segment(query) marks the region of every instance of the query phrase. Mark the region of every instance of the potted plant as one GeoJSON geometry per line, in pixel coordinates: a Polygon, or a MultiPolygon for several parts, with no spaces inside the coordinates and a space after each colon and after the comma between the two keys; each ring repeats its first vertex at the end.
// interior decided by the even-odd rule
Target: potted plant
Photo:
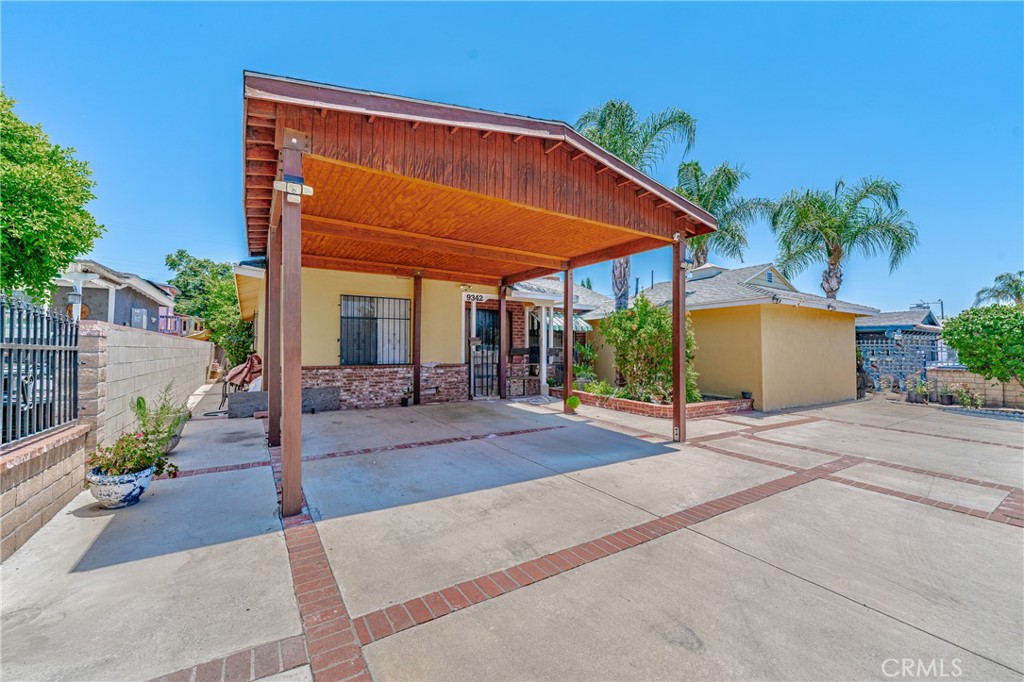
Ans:
{"type": "Polygon", "coordinates": [[[744,399],[751,399],[752,397],[752,392],[748,391],[741,391],[741,397],[744,399]]]}
{"type": "Polygon", "coordinates": [[[922,404],[928,404],[928,386],[926,382],[919,379],[915,387],[915,392],[917,396],[916,402],[922,404]]]}
{"type": "Polygon", "coordinates": [[[574,412],[580,405],[580,400],[577,396],[573,395],[566,400],[566,405],[574,412]]]}
{"type": "Polygon", "coordinates": [[[173,384],[172,380],[161,392],[157,397],[153,406],[149,406],[142,396],[136,398],[134,408],[138,429],[146,434],[149,439],[158,446],[162,448],[165,454],[170,453],[179,443],[183,430],[191,415],[186,403],[175,403],[172,397],[173,384]]]}
{"type": "Polygon", "coordinates": [[[938,400],[939,404],[946,406],[951,406],[954,401],[954,397],[947,385],[943,384],[939,386],[938,400]]]}
{"type": "Polygon", "coordinates": [[[153,476],[166,473],[173,477],[177,476],[178,468],[167,461],[164,446],[149,439],[144,431],[139,430],[121,435],[112,447],[101,447],[88,458],[86,478],[90,491],[101,507],[108,509],[115,509],[131,506],[139,502],[142,495],[150,485],[153,476]]]}

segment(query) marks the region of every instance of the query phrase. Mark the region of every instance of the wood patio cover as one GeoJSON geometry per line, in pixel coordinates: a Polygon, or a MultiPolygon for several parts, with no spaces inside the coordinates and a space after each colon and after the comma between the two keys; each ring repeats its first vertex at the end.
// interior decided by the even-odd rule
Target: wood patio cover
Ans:
{"type": "MultiPolygon", "coordinates": [[[[561,271],[571,285],[572,269],[669,245],[673,245],[673,277],[681,294],[685,238],[715,230],[716,218],[587,140],[565,123],[479,110],[246,72],[244,76],[244,204],[248,250],[252,256],[267,255],[268,289],[265,372],[270,405],[269,441],[283,447],[283,513],[290,516],[301,510],[301,266],[412,277],[417,300],[423,278],[498,286],[501,305],[507,285],[561,271]],[[313,191],[302,196],[302,185],[313,191]]],[[[675,386],[682,386],[684,295],[675,296],[675,386]]],[[[414,394],[418,394],[419,307],[414,299],[413,344],[414,394]]],[[[685,391],[676,391],[675,438],[685,439],[685,391]]],[[[566,285],[565,315],[572,315],[572,287],[566,285]]],[[[571,371],[566,371],[565,399],[571,394],[571,371]]]]}

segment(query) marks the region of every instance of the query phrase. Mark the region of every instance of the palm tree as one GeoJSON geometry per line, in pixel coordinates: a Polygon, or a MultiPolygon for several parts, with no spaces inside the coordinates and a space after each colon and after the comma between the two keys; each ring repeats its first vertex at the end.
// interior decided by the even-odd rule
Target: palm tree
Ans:
{"type": "MultiPolygon", "coordinates": [[[[684,156],[693,146],[696,130],[696,120],[679,108],[669,108],[642,118],[628,102],[617,100],[609,100],[602,105],[586,111],[577,121],[576,126],[580,133],[638,170],[648,172],[664,157],[673,142],[685,141],[686,146],[684,156]]],[[[630,263],[628,257],[614,260],[612,272],[612,287],[617,309],[624,309],[628,304],[630,272],[630,263]]]]}
{"type": "Polygon", "coordinates": [[[683,161],[678,168],[676,192],[709,212],[719,220],[716,232],[689,238],[690,256],[695,268],[707,263],[709,251],[742,261],[743,253],[747,246],[746,232],[747,224],[759,217],[771,218],[772,202],[760,198],[745,199],[736,195],[742,182],[750,175],[739,166],[731,166],[725,161],[706,174],[697,161],[683,161]]]}
{"type": "Polygon", "coordinates": [[[989,302],[999,303],[1003,301],[1009,301],[1018,306],[1024,306],[1024,270],[1014,273],[1010,272],[1001,274],[996,277],[993,286],[983,288],[977,292],[974,304],[976,306],[989,302]]]}
{"type": "Polygon", "coordinates": [[[849,189],[841,179],[836,182],[833,192],[821,190],[794,190],[783,196],[775,205],[771,221],[780,249],[777,265],[786,276],[798,274],[814,263],[826,263],[821,285],[828,298],[835,298],[842,284],[842,266],[852,253],[859,252],[869,257],[887,252],[891,273],[901,264],[917,245],[917,230],[906,211],[899,206],[900,184],[881,178],[863,178],[849,189]]]}

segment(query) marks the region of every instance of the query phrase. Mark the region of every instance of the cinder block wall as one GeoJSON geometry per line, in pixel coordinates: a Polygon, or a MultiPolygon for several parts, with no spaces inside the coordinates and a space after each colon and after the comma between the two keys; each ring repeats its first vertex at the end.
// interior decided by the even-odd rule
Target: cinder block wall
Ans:
{"type": "Polygon", "coordinates": [[[0,456],[0,561],[6,560],[63,507],[82,491],[84,479],[85,444],[88,427],[81,424],[73,424],[52,434],[34,440],[0,456]]]}
{"type": "Polygon", "coordinates": [[[965,383],[985,398],[985,404],[989,407],[1007,407],[1024,409],[1024,389],[1019,382],[1003,383],[993,380],[986,380],[981,376],[962,369],[937,368],[928,369],[928,378],[935,381],[938,386],[954,383],[965,383]]]}
{"type": "Polygon", "coordinates": [[[167,384],[173,381],[174,401],[183,402],[198,388],[206,382],[213,356],[214,344],[156,332],[92,321],[82,321],[80,329],[80,419],[92,427],[85,446],[90,449],[98,445],[107,447],[135,422],[132,407],[137,396],[142,396],[148,401],[154,401],[167,384]]]}

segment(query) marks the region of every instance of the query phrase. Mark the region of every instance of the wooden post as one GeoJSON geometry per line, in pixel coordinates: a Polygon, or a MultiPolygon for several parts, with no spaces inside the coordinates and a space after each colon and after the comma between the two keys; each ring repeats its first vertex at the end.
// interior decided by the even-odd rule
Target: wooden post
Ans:
{"type": "Polygon", "coordinates": [[[413,326],[412,353],[413,375],[413,405],[419,405],[421,401],[421,341],[422,319],[422,275],[418,273],[414,275],[413,310],[413,326]]]}
{"type": "Polygon", "coordinates": [[[685,272],[683,268],[685,260],[685,243],[683,235],[679,235],[672,245],[672,322],[673,326],[672,347],[673,407],[673,440],[677,442],[686,442],[686,371],[685,324],[686,320],[685,291],[685,272]]]}
{"type": "Polygon", "coordinates": [[[570,415],[573,411],[568,405],[568,399],[572,395],[573,379],[573,292],[574,288],[573,279],[573,271],[571,267],[564,272],[563,317],[563,365],[564,369],[563,402],[563,412],[570,415]]]}
{"type": "Polygon", "coordinates": [[[263,383],[268,395],[268,444],[272,447],[281,446],[281,255],[282,231],[279,225],[271,228],[271,233],[268,243],[264,351],[263,365],[264,379],[263,383]]]}
{"type": "MultiPolygon", "coordinates": [[[[282,274],[281,278],[282,302],[283,353],[282,362],[282,515],[286,517],[299,514],[302,509],[302,409],[301,304],[301,197],[286,194],[281,202],[282,274]]],[[[302,185],[302,154],[308,141],[304,134],[285,130],[281,155],[283,181],[302,185]]]]}
{"type": "Polygon", "coordinates": [[[508,353],[509,353],[507,316],[506,287],[503,285],[499,287],[499,346],[498,369],[499,396],[502,400],[507,398],[508,353]]]}
{"type": "Polygon", "coordinates": [[[549,387],[547,383],[548,373],[548,342],[547,319],[547,306],[541,306],[538,308],[540,321],[539,335],[540,353],[540,366],[539,370],[540,376],[540,394],[547,396],[549,393],[549,387]]]}

